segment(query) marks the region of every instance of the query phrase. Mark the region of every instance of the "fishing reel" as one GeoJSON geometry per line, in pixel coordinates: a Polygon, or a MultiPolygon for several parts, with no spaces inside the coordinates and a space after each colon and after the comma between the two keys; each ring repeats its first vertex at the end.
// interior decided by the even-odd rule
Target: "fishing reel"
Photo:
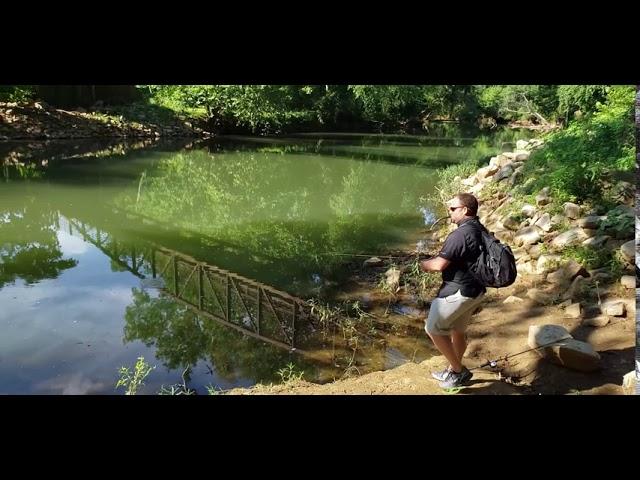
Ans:
{"type": "Polygon", "coordinates": [[[480,368],[489,367],[493,369],[497,368],[498,360],[487,360],[487,361],[478,367],[476,368],[480,368]]]}

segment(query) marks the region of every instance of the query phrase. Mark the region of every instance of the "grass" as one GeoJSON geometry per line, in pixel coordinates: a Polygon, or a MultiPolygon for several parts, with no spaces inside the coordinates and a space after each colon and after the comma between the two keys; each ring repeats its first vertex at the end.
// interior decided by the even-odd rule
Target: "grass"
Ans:
{"type": "Polygon", "coordinates": [[[126,387],[125,395],[135,395],[140,387],[144,385],[144,380],[155,367],[150,366],[142,356],[137,359],[133,372],[130,371],[128,367],[121,367],[119,371],[120,378],[116,384],[116,388],[122,387],[126,387]]]}

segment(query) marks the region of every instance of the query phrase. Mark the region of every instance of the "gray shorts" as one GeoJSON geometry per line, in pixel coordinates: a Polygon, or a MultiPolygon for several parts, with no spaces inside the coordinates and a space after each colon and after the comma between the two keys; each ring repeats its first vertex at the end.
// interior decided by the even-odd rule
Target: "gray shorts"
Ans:
{"type": "Polygon", "coordinates": [[[425,325],[425,330],[428,334],[443,335],[449,335],[452,330],[461,332],[465,330],[471,319],[473,313],[479,305],[484,297],[484,292],[475,298],[462,296],[459,289],[455,294],[442,298],[436,298],[432,301],[428,316],[425,325]]]}

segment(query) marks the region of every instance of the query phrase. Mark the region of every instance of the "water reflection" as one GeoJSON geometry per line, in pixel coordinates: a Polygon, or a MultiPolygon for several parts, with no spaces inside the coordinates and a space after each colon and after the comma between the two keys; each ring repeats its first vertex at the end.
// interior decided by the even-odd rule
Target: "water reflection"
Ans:
{"type": "Polygon", "coordinates": [[[59,151],[49,157],[40,151],[18,165],[4,163],[0,195],[0,344],[0,393],[113,393],[119,366],[132,366],[140,354],[156,367],[141,393],[157,392],[160,386],[180,382],[184,371],[190,387],[204,393],[208,384],[223,388],[278,380],[276,372],[291,361],[306,372],[305,379],[330,380],[354,366],[361,372],[378,369],[415,357],[418,339],[409,347],[397,341],[399,329],[391,325],[370,325],[379,333],[362,336],[357,357],[342,330],[328,330],[304,321],[302,313],[283,301],[280,322],[268,302],[265,291],[251,286],[251,282],[300,298],[319,297],[329,300],[347,273],[339,253],[375,253],[406,242],[415,230],[433,221],[430,209],[420,210],[419,198],[434,186],[434,168],[495,152],[496,143],[488,138],[430,139],[422,137],[332,136],[289,139],[223,139],[187,150],[157,145],[148,150],[105,151],[98,156],[59,151]],[[257,338],[258,334],[299,350],[321,353],[322,358],[309,358],[257,338]],[[150,257],[155,250],[159,264],[150,257]]]}

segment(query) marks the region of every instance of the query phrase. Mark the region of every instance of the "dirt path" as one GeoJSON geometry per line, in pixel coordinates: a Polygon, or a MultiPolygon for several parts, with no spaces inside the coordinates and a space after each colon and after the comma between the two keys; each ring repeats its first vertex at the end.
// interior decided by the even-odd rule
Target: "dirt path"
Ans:
{"type": "MultiPolygon", "coordinates": [[[[582,373],[552,364],[542,358],[535,352],[530,352],[510,358],[508,363],[500,362],[498,366],[500,372],[487,369],[476,370],[469,386],[457,393],[469,394],[623,394],[622,376],[634,368],[635,324],[631,319],[621,320],[599,329],[581,327],[579,319],[563,318],[563,313],[559,307],[539,307],[529,301],[524,301],[520,304],[503,305],[499,297],[487,301],[482,312],[477,315],[469,329],[469,344],[465,362],[469,368],[477,367],[486,361],[528,349],[526,342],[529,326],[549,323],[562,324],[577,339],[590,342],[601,355],[601,369],[593,373],[582,373]]],[[[409,363],[388,371],[376,372],[323,385],[317,385],[305,382],[296,382],[285,385],[259,386],[249,389],[235,389],[228,393],[235,394],[439,394],[445,393],[430,376],[430,371],[443,368],[447,363],[443,356],[437,356],[420,363],[409,363]]]]}
{"type": "MultiPolygon", "coordinates": [[[[482,311],[476,315],[468,330],[469,344],[466,355],[465,364],[470,368],[478,366],[486,361],[528,349],[527,338],[529,326],[551,323],[563,325],[578,340],[588,341],[601,356],[601,369],[592,373],[583,373],[552,364],[542,358],[535,352],[529,352],[499,363],[500,372],[484,369],[476,370],[469,386],[455,393],[461,394],[623,394],[622,377],[634,368],[635,330],[635,301],[630,297],[627,307],[631,309],[627,317],[613,322],[602,328],[580,326],[580,319],[564,318],[564,311],[558,306],[538,306],[529,300],[514,304],[503,304],[505,293],[489,292],[482,311]]],[[[437,356],[419,363],[408,363],[387,371],[375,372],[322,385],[300,381],[271,386],[259,385],[249,389],[233,389],[227,394],[282,394],[321,395],[344,394],[365,395],[388,394],[417,394],[421,395],[446,394],[430,376],[431,370],[443,368],[447,363],[443,356],[437,356]]],[[[416,318],[414,322],[422,324],[423,320],[416,318]]]]}

